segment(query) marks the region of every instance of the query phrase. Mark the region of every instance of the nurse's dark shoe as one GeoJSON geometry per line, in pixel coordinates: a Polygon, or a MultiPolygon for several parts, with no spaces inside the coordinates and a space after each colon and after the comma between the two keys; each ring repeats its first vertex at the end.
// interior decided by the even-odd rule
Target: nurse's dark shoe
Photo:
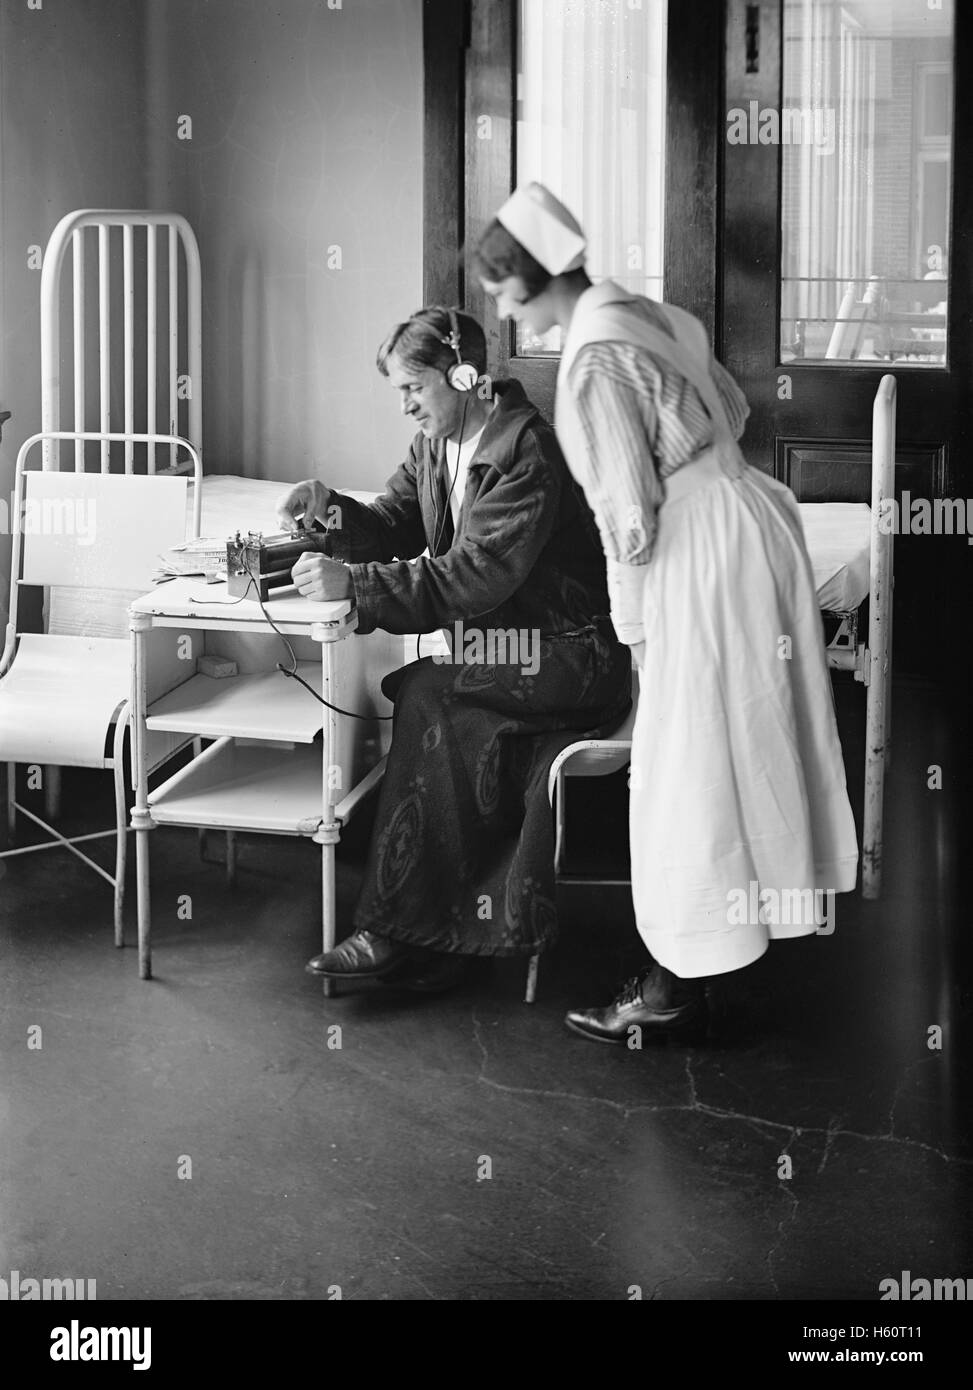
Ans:
{"type": "Polygon", "coordinates": [[[639,1048],[644,1040],[667,1039],[689,1045],[703,1041],[707,1032],[708,1012],[704,981],[696,979],[684,980],[657,966],[650,972],[644,972],[628,981],[612,1003],[602,1008],[571,1011],[565,1017],[566,1026],[590,1040],[639,1048]]]}
{"type": "Polygon", "coordinates": [[[380,978],[399,968],[405,961],[411,959],[411,949],[403,944],[361,929],[356,932],[331,951],[316,956],[308,962],[306,969],[309,973],[335,979],[380,978]]]}

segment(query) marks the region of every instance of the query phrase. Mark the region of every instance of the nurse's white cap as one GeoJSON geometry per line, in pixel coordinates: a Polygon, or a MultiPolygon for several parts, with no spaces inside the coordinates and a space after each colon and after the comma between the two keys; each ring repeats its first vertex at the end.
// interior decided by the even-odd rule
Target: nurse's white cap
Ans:
{"type": "Polygon", "coordinates": [[[496,214],[497,220],[551,275],[559,275],[577,269],[584,264],[586,241],[581,228],[574,217],[554,195],[541,183],[533,182],[518,188],[496,214]]]}

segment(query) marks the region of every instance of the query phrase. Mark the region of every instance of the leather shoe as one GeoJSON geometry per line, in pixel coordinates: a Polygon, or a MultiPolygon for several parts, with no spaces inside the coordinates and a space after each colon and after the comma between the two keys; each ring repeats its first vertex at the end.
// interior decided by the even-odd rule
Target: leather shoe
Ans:
{"type": "Polygon", "coordinates": [[[617,1045],[627,1043],[640,1046],[644,1034],[651,1038],[667,1038],[687,1044],[700,1041],[706,1036],[708,1009],[702,980],[681,980],[657,966],[644,989],[647,972],[634,977],[625,984],[616,999],[606,1007],[572,1011],[566,1015],[565,1022],[568,1027],[590,1040],[617,1045]]]}
{"type": "Polygon", "coordinates": [[[409,946],[364,930],[354,933],[332,950],[314,957],[307,963],[306,970],[310,973],[336,979],[352,979],[381,977],[393,971],[411,956],[409,946]]]}

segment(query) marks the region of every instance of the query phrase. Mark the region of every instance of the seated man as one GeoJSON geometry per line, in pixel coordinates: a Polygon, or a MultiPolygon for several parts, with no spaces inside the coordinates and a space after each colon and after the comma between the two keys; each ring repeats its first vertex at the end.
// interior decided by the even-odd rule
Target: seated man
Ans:
{"type": "Polygon", "coordinates": [[[360,634],[380,628],[399,635],[448,629],[452,656],[424,658],[385,678],[382,689],[395,705],[393,735],[352,936],[308,964],[309,971],[334,979],[391,978],[398,985],[431,992],[457,983],[473,956],[534,954],[556,935],[552,818],[547,796],[547,772],[557,752],[584,733],[615,725],[630,707],[630,650],[619,643],[610,622],[604,557],[591,513],[564,463],[553,432],[516,382],[489,382],[483,329],[468,315],[433,306],[395,327],[378,352],[378,368],[400,395],[402,411],[418,428],[407,458],[375,502],[366,506],[313,480],[298,484],[278,504],[281,526],[307,528],[309,549],[294,567],[293,578],[303,596],[323,600],[354,596],[360,634]]]}

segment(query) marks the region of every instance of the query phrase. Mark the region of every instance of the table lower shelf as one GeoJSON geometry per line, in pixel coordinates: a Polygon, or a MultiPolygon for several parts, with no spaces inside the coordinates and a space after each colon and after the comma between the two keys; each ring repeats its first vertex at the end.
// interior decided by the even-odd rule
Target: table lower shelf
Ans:
{"type": "MultiPolygon", "coordinates": [[[[147,729],[186,732],[211,738],[230,736],[311,743],[323,724],[323,707],[295,680],[289,680],[278,670],[219,678],[198,673],[153,703],[147,714],[147,729]]],[[[320,696],[322,692],[321,663],[299,662],[296,671],[320,696]]]]}
{"type": "Polygon", "coordinates": [[[238,744],[231,739],[220,739],[148,796],[152,820],[157,823],[308,836],[314,835],[323,816],[323,774],[321,745],[303,745],[290,749],[238,744]]]}

